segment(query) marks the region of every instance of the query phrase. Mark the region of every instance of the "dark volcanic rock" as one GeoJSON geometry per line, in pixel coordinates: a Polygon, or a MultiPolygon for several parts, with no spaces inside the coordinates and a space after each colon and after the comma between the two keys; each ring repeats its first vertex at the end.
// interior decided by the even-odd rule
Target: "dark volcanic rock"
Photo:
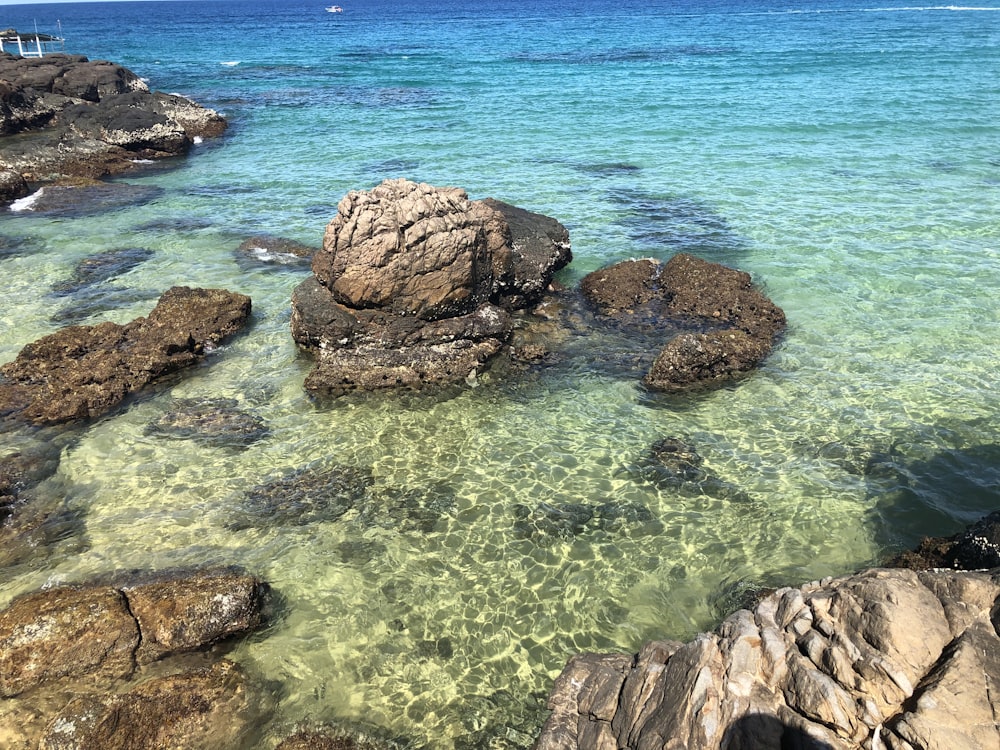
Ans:
{"type": "Polygon", "coordinates": [[[49,424],[99,416],[118,404],[128,395],[171,373],[195,364],[203,359],[206,351],[243,327],[249,319],[251,304],[250,297],[222,290],[175,287],[163,294],[148,318],[139,318],[124,326],[109,322],[93,326],[72,326],[45,337],[23,348],[15,360],[0,368],[0,414],[37,424],[49,424]]]}
{"type": "Polygon", "coordinates": [[[626,261],[588,275],[581,281],[581,292],[605,315],[624,326],[647,326],[654,320],[672,335],[655,359],[642,382],[651,390],[675,392],[720,385],[740,377],[759,365],[770,352],[785,324],[784,312],[753,286],[749,274],[680,253],[664,264],[651,260],[626,261]]]}
{"type": "Polygon", "coordinates": [[[570,260],[568,233],[554,220],[494,201],[470,201],[464,191],[393,179],[368,192],[350,192],[341,202],[326,232],[323,247],[313,258],[314,277],[304,282],[293,294],[292,333],[298,344],[317,353],[317,367],[306,380],[307,390],[326,393],[457,383],[474,378],[508,342],[514,326],[507,312],[538,301],[559,269],[570,260]]]}
{"type": "Polygon", "coordinates": [[[20,173],[13,170],[0,170],[0,203],[9,202],[27,195],[29,192],[28,184],[20,173]]]}
{"type": "Polygon", "coordinates": [[[256,415],[240,409],[236,399],[214,398],[210,399],[180,399],[175,401],[171,410],[146,427],[145,434],[180,439],[192,439],[200,443],[215,447],[245,448],[268,435],[269,431],[263,419],[256,415]]]}
{"type": "Polygon", "coordinates": [[[91,61],[80,55],[53,54],[40,58],[21,58],[0,52],[0,164],[0,171],[12,171],[30,181],[51,180],[65,175],[95,177],[131,170],[135,160],[184,154],[195,138],[216,136],[226,128],[225,119],[179,95],[152,92],[133,72],[107,61],[91,61]],[[4,137],[18,134],[17,140],[4,137]]]}

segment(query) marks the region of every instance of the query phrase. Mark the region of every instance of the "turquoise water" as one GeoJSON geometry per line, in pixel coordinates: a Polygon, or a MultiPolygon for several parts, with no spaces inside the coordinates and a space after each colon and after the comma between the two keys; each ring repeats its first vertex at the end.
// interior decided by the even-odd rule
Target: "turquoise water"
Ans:
{"type": "Polygon", "coordinates": [[[136,302],[84,320],[128,320],[148,312],[158,294],[173,284],[226,287],[254,298],[254,325],[190,377],[93,425],[63,451],[58,473],[41,487],[84,513],[85,534],[4,573],[0,597],[118,569],[222,562],[241,564],[274,584],[288,612],[266,635],[241,645],[234,656],[282,686],[268,742],[300,720],[366,722],[433,748],[467,747],[471,737],[500,736],[512,747],[527,746],[544,716],[543,696],[569,656],[583,650],[635,650],[648,638],[686,638],[713,625],[747,588],[797,583],[862,567],[926,534],[949,534],[998,505],[997,333],[1000,295],[1000,7],[865,7],[865,3],[669,2],[398,2],[358,0],[334,16],[317,3],[164,2],[0,7],[0,26],[61,28],[69,51],[122,62],[158,89],[183,93],[226,114],[232,125],[224,138],[197,146],[189,158],[127,179],[163,190],[148,204],[89,217],[0,214],[0,235],[30,238],[29,250],[0,259],[6,285],[0,309],[0,362],[12,360],[23,345],[59,327],[52,318],[75,302],[45,295],[90,254],[121,247],[147,247],[152,257],[111,284],[136,291],[136,302]],[[304,271],[241,267],[233,251],[250,234],[279,234],[317,247],[343,193],[402,176],[490,196],[559,218],[570,230],[575,260],[560,278],[570,287],[591,270],[621,259],[686,251],[747,270],[788,315],[788,336],[760,370],[739,386],[683,399],[656,397],[603,363],[596,343],[553,368],[483,382],[446,400],[416,395],[314,404],[301,388],[310,361],[297,353],[289,334],[290,297],[304,271]],[[388,511],[300,525],[229,529],[246,489],[299,466],[330,461],[370,470],[388,511]],[[241,451],[149,435],[146,428],[179,398],[230,397],[268,423],[269,437],[241,451]],[[537,507],[612,502],[649,509],[654,521],[554,538],[525,537],[516,522],[537,507]],[[677,488],[644,481],[634,469],[654,441],[683,436],[728,491],[677,488]],[[430,523],[391,505],[402,489],[439,503],[430,523]]]}

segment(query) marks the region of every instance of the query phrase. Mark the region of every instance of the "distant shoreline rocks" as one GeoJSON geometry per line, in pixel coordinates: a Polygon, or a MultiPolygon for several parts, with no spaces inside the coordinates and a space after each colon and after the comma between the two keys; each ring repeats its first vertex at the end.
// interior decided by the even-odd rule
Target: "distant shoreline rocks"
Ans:
{"type": "Polygon", "coordinates": [[[179,95],[154,92],[132,71],[108,61],[92,61],[83,55],[52,54],[39,58],[23,58],[0,52],[0,201],[9,202],[28,194],[32,183],[51,182],[66,178],[99,178],[133,170],[137,161],[183,155],[198,139],[218,136],[227,128],[227,121],[216,112],[179,95]]]}

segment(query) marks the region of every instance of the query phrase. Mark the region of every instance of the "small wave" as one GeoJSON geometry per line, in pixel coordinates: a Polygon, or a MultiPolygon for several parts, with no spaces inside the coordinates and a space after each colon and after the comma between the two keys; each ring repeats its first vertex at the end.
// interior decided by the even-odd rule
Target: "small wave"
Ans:
{"type": "Polygon", "coordinates": [[[219,63],[224,66],[230,67],[234,67],[240,64],[241,61],[223,61],[219,63]]]}
{"type": "Polygon", "coordinates": [[[41,197],[45,188],[41,188],[30,195],[12,202],[9,207],[11,211],[19,212],[33,210],[33,206],[41,197]]]}

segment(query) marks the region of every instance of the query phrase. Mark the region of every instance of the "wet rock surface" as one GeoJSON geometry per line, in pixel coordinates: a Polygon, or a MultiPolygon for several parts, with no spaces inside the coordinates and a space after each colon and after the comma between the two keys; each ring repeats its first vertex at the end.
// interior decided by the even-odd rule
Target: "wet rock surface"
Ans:
{"type": "Polygon", "coordinates": [[[995,573],[874,569],[855,575],[774,591],[752,610],[738,610],[716,629],[689,642],[649,642],[636,654],[587,654],[573,657],[555,683],[549,699],[551,714],[535,745],[538,750],[577,748],[716,747],[747,748],[798,746],[843,750],[865,747],[996,747],[1000,646],[994,615],[1000,595],[1000,576],[995,573]]]}
{"type": "Polygon", "coordinates": [[[268,588],[261,580],[233,569],[193,572],[170,572],[154,576],[137,577],[131,582],[56,587],[20,596],[0,613],[0,696],[9,698],[48,683],[68,678],[86,678],[89,683],[98,684],[132,676],[140,665],[148,664],[169,655],[202,649],[231,636],[252,631],[262,623],[268,588]]]}
{"type": "MultiPolygon", "coordinates": [[[[94,178],[133,170],[135,160],[160,158],[184,154],[196,138],[217,136],[225,130],[226,122],[219,114],[178,95],[153,92],[134,72],[110,62],[90,60],[81,55],[53,54],[40,58],[21,58],[0,52],[0,172],[11,172],[30,182],[47,181],[69,176],[94,178]]],[[[23,196],[25,190],[14,177],[3,180],[8,198],[23,196]]]]}
{"type": "Polygon", "coordinates": [[[246,239],[236,248],[235,257],[240,267],[247,270],[277,266],[304,269],[309,268],[317,249],[290,239],[268,235],[262,235],[246,239]]]}
{"type": "Polygon", "coordinates": [[[72,326],[45,337],[23,348],[14,361],[0,368],[0,416],[36,424],[51,424],[99,416],[119,404],[129,395],[170,374],[195,364],[204,358],[207,351],[242,328],[249,319],[251,304],[250,297],[222,290],[174,287],[163,294],[147,318],[139,318],[124,326],[109,322],[91,326],[72,326]]]}
{"type": "Polygon", "coordinates": [[[662,328],[665,341],[643,379],[643,383],[653,391],[680,392],[718,386],[738,379],[760,364],[771,351],[785,325],[785,314],[753,285],[749,274],[682,253],[674,256],[665,264],[649,259],[626,261],[590,274],[581,281],[581,293],[601,314],[621,329],[647,331],[662,328]]]}
{"type": "Polygon", "coordinates": [[[316,353],[317,367],[307,378],[305,387],[313,392],[339,394],[351,391],[459,383],[475,377],[506,344],[514,328],[509,312],[541,299],[554,274],[570,260],[568,233],[557,221],[495,201],[471,201],[462,189],[434,187],[405,180],[389,180],[367,192],[353,192],[344,197],[326,231],[322,250],[312,259],[314,276],[298,287],[293,296],[292,333],[299,345],[316,353]]]}

